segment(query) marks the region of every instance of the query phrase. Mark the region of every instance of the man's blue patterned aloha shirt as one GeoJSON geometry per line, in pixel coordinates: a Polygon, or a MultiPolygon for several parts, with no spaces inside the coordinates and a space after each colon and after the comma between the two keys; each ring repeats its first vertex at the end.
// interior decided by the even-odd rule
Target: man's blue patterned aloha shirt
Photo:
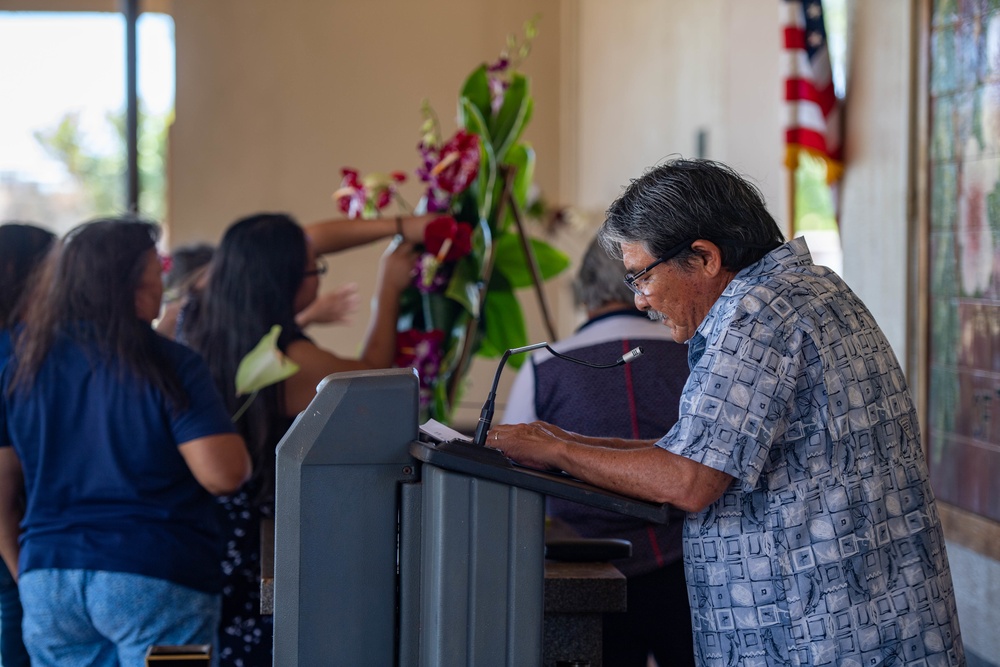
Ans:
{"type": "Polygon", "coordinates": [[[689,343],[690,376],[681,400],[680,419],[658,446],[733,476],[737,480],[705,511],[687,516],[683,553],[700,666],[799,665],[935,665],[965,665],[948,560],[920,441],[916,414],[902,371],[884,335],[861,300],[830,270],[813,264],[805,241],[796,238],[740,272],[729,284],[689,343]]]}

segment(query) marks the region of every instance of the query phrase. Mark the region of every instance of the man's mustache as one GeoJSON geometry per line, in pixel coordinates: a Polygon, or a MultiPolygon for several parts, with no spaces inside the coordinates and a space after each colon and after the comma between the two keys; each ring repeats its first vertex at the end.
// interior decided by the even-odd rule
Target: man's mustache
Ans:
{"type": "Polygon", "coordinates": [[[658,311],[651,309],[645,311],[649,319],[655,322],[662,322],[665,318],[664,314],[658,311]]]}

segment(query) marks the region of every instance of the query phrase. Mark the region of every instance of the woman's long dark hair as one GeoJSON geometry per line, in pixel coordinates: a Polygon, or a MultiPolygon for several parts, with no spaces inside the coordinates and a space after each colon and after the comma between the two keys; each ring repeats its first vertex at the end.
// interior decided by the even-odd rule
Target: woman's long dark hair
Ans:
{"type": "Polygon", "coordinates": [[[23,305],[22,297],[29,286],[29,278],[32,274],[52,245],[56,237],[51,232],[29,224],[9,223],[0,226],[0,329],[11,328],[20,318],[19,312],[23,305]]]}
{"type": "Polygon", "coordinates": [[[23,317],[23,328],[15,334],[15,352],[17,367],[12,387],[29,388],[58,335],[65,334],[82,343],[93,345],[104,360],[116,363],[139,378],[148,381],[165,395],[175,409],[182,409],[187,403],[187,396],[173,368],[154,343],[156,335],[148,324],[136,315],[136,294],[159,235],[159,228],[152,223],[127,218],[94,220],[74,228],[55,247],[46,260],[23,317]]]}
{"type": "MultiPolygon", "coordinates": [[[[287,214],[261,213],[236,221],[226,232],[211,261],[207,286],[188,306],[181,325],[181,338],[204,357],[232,415],[246,398],[236,396],[235,377],[239,362],[275,324],[283,327],[278,346],[283,348],[300,333],[295,321],[294,301],[306,274],[307,244],[303,229],[287,214]]],[[[275,466],[275,447],[289,424],[285,412],[283,382],[261,390],[236,425],[248,445],[253,461],[254,476],[252,482],[257,491],[256,501],[267,506],[273,501],[275,466]]]]}

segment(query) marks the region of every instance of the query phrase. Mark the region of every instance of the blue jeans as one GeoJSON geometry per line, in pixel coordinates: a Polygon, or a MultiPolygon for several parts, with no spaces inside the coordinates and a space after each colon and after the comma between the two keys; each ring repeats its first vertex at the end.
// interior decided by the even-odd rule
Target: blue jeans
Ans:
{"type": "Polygon", "coordinates": [[[22,612],[17,585],[14,581],[4,562],[0,559],[0,663],[5,667],[29,667],[29,658],[22,639],[21,628],[22,612]]]}
{"type": "Polygon", "coordinates": [[[35,667],[132,667],[144,665],[146,652],[150,645],[215,644],[220,612],[220,597],[162,580],[134,574],[84,570],[50,570],[30,570],[21,576],[19,582],[24,615],[23,622],[24,640],[35,667]]]}

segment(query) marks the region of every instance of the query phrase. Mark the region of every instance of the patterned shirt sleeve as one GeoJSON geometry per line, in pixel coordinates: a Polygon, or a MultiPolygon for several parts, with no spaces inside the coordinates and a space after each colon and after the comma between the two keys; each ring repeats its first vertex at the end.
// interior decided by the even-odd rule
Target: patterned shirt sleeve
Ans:
{"type": "Polygon", "coordinates": [[[753,490],[768,458],[770,447],[786,430],[794,408],[797,380],[805,370],[801,353],[801,333],[790,324],[791,309],[783,299],[764,289],[752,290],[736,302],[731,316],[717,314],[708,327],[705,350],[693,364],[691,374],[681,399],[680,420],[657,445],[667,450],[738,478],[745,493],[753,490]]]}

